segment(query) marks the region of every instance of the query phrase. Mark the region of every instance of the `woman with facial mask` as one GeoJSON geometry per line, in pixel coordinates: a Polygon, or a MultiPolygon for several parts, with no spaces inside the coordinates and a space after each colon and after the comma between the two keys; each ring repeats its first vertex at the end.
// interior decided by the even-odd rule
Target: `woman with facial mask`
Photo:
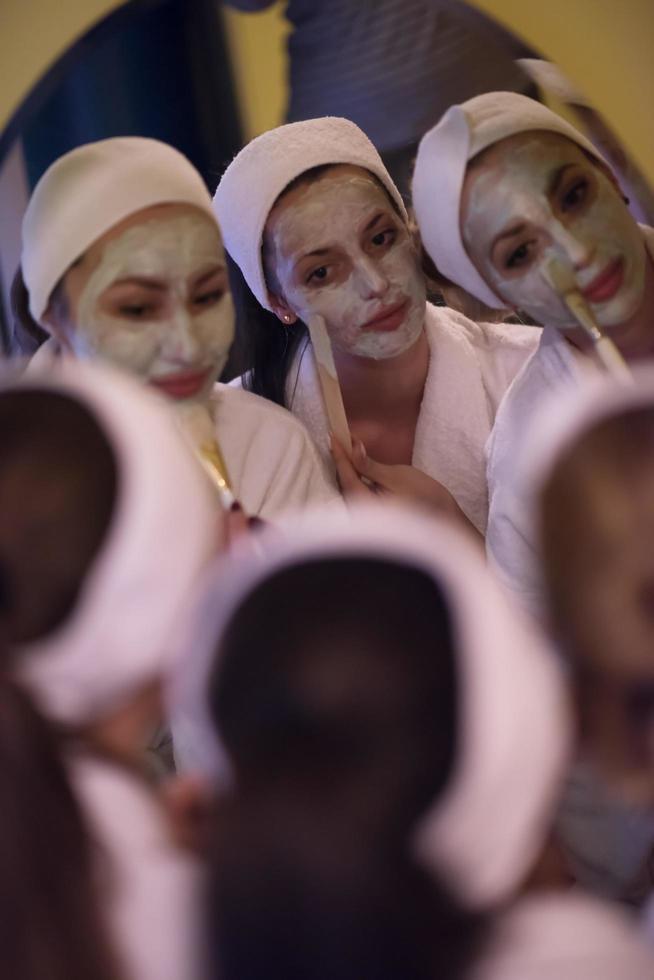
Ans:
{"type": "MultiPolygon", "coordinates": [[[[380,470],[374,464],[412,466],[440,483],[444,509],[464,514],[483,534],[486,524],[487,506],[483,451],[499,400],[536,342],[536,336],[525,329],[474,323],[458,313],[426,304],[426,283],[409,229],[403,201],[371,142],[351,121],[332,117],[284,125],[251,141],[231,163],[219,184],[214,203],[228,250],[248,284],[240,310],[246,350],[244,387],[291,409],[307,426],[329,466],[330,435],[317,376],[314,353],[305,326],[311,317],[322,317],[330,339],[350,430],[369,455],[353,458],[365,475],[375,480],[380,470]]],[[[343,467],[349,460],[336,450],[343,467]]]]}
{"type": "Polygon", "coordinates": [[[163,719],[163,682],[194,587],[224,538],[223,517],[208,484],[164,404],[126,376],[64,358],[42,370],[0,379],[0,781],[0,872],[4,890],[1,922],[3,974],[22,980],[189,980],[201,976],[198,930],[202,872],[198,862],[175,847],[163,803],[149,775],[144,752],[151,734],[163,719]]]}
{"type": "Polygon", "coordinates": [[[512,93],[490,93],[453,107],[421,141],[413,182],[414,203],[425,248],[441,273],[487,305],[522,310],[544,327],[538,347],[512,385],[499,412],[489,448],[488,482],[490,507],[487,546],[505,582],[537,616],[542,614],[542,592],[530,576],[534,563],[534,540],[525,505],[515,487],[515,470],[522,448],[531,438],[530,422],[543,395],[560,385],[577,384],[583,372],[596,370],[586,336],[544,276],[547,264],[554,258],[571,268],[577,285],[602,329],[611,337],[628,363],[654,355],[654,231],[638,226],[629,212],[612,173],[591,143],[567,122],[535,101],[512,93]]]}
{"type": "Polygon", "coordinates": [[[580,712],[580,785],[594,782],[596,799],[604,801],[603,823],[589,828],[589,802],[567,814],[568,831],[589,868],[603,871],[604,883],[619,895],[627,892],[641,898],[654,889],[650,856],[654,846],[654,630],[651,612],[652,562],[654,535],[654,372],[650,364],[636,367],[631,386],[596,376],[576,388],[545,399],[534,422],[534,446],[525,455],[521,474],[535,532],[549,622],[560,649],[570,664],[580,712]],[[600,832],[605,854],[597,856],[600,832]]]}
{"type": "Polygon", "coordinates": [[[211,211],[211,199],[199,174],[180,152],[158,141],[126,136],[78,147],[55,162],[36,185],[24,219],[21,265],[32,317],[53,335],[36,357],[37,362],[54,350],[77,358],[105,360],[139,377],[175,402],[181,422],[200,451],[218,442],[235,495],[248,513],[268,518],[311,502],[334,498],[315,450],[303,427],[286,412],[248,394],[215,383],[224,366],[233,339],[233,311],[220,232],[211,211]]]}
{"type": "Polygon", "coordinates": [[[216,976],[224,980],[360,980],[643,980],[654,975],[654,962],[624,916],[568,888],[560,867],[542,858],[570,748],[568,706],[559,668],[522,619],[515,616],[472,544],[456,528],[402,511],[368,506],[343,514],[306,516],[289,535],[262,535],[259,559],[236,560],[225,589],[219,565],[195,616],[195,639],[177,665],[172,687],[173,725],[188,759],[217,785],[209,927],[216,976]]]}

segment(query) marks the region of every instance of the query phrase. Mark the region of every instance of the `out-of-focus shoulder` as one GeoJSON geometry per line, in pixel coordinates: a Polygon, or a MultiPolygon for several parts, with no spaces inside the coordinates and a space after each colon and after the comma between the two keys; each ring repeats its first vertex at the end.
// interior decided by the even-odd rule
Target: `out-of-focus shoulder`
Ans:
{"type": "Polygon", "coordinates": [[[252,419],[259,417],[263,420],[274,421],[279,426],[286,426],[290,430],[295,430],[309,437],[305,427],[290,411],[274,402],[246,390],[242,387],[241,378],[237,378],[227,384],[215,383],[211,399],[218,402],[222,408],[231,411],[238,412],[242,419],[245,414],[252,419]]]}

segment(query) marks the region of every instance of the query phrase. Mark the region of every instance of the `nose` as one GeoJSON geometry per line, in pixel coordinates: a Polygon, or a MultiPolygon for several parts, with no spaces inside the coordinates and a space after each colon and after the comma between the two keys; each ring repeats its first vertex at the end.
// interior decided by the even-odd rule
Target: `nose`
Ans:
{"type": "Polygon", "coordinates": [[[356,268],[356,278],[361,296],[365,299],[370,299],[383,296],[389,288],[389,280],[377,263],[367,256],[363,256],[358,262],[356,268]]]}
{"type": "Polygon", "coordinates": [[[565,253],[575,270],[580,270],[591,264],[595,250],[595,246],[588,242],[560,223],[556,222],[552,232],[552,236],[555,242],[565,253]]]}
{"type": "Polygon", "coordinates": [[[186,310],[178,309],[173,317],[168,337],[167,350],[170,359],[181,364],[191,363],[196,360],[199,352],[199,344],[194,332],[192,318],[186,310]]]}

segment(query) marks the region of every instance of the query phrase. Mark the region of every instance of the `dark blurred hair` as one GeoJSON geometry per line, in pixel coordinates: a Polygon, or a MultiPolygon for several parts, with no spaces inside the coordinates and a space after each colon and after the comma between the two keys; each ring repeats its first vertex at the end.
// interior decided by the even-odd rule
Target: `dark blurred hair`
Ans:
{"type": "Polygon", "coordinates": [[[379,559],[353,557],[308,561],[275,574],[249,596],[235,614],[225,634],[210,690],[212,714],[234,765],[236,789],[217,816],[209,930],[215,949],[215,976],[229,980],[431,980],[438,975],[453,980],[464,976],[484,933],[484,921],[461,908],[444,885],[413,861],[411,840],[417,823],[448,785],[457,751],[458,691],[453,640],[447,607],[439,589],[425,573],[379,559]]]}
{"type": "MultiPolygon", "coordinates": [[[[236,314],[236,329],[235,352],[231,367],[233,374],[244,374],[243,383],[246,389],[288,408],[286,384],[295,355],[302,344],[308,342],[307,326],[300,320],[288,325],[282,324],[274,314],[261,306],[249,288],[237,264],[228,256],[229,275],[236,314]]],[[[340,163],[319,165],[308,169],[292,180],[276,199],[273,208],[288,194],[297,187],[314,181],[340,163]]],[[[262,262],[268,286],[273,291],[279,291],[271,265],[264,233],[262,245],[262,262]]],[[[385,193],[395,213],[399,215],[398,205],[378,177],[370,172],[371,176],[385,193]]]]}
{"type": "Polygon", "coordinates": [[[12,660],[15,646],[43,637],[63,623],[74,607],[83,579],[107,531],[115,499],[117,479],[114,455],[99,427],[86,410],[68,398],[56,393],[21,390],[0,394],[0,800],[0,945],[4,975],[24,980],[116,980],[120,976],[102,918],[98,896],[95,846],[69,782],[63,761],[64,737],[45,720],[27,693],[11,679],[12,660]]]}

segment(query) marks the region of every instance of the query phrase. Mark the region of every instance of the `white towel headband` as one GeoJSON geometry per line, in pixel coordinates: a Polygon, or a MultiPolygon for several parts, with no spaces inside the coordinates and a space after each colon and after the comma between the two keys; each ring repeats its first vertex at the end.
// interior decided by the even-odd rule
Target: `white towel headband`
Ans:
{"type": "Polygon", "coordinates": [[[320,165],[349,164],[368,170],[380,180],[397,206],[404,220],[408,220],[403,200],[373,144],[353,122],[337,117],[325,117],[287,124],[264,133],[245,146],[225,171],[214,196],[214,210],[223,232],[226,249],[239,267],[250,289],[262,306],[270,310],[261,253],[265,223],[276,200],[289,183],[306,171],[320,165]]]}
{"type": "Polygon", "coordinates": [[[62,156],[47,169],[35,187],[23,219],[21,267],[29,294],[30,314],[41,323],[53,289],[70,266],[105,232],[133,213],[154,205],[168,203],[185,203],[196,206],[213,217],[210,195],[200,175],[186,157],[171,146],[156,140],[138,137],[118,137],[84,145],[62,156]]]}
{"type": "Polygon", "coordinates": [[[424,246],[440,273],[493,309],[507,306],[485,282],[468,256],[461,237],[460,222],[460,199],[468,162],[483,150],[503,139],[521,132],[544,131],[559,133],[575,143],[606,165],[604,160],[589,140],[564,119],[534,100],[520,94],[507,92],[494,92],[480,95],[449,109],[437,124],[420,141],[412,184],[413,203],[424,246]]]}
{"type": "Polygon", "coordinates": [[[566,385],[549,394],[540,405],[530,430],[530,437],[525,442],[516,480],[524,496],[535,527],[540,523],[541,494],[559,462],[581,438],[601,423],[631,410],[654,408],[654,364],[641,364],[632,367],[632,383],[625,384],[603,373],[584,371],[575,387],[566,385]]]}
{"type": "Polygon", "coordinates": [[[229,760],[209,717],[206,689],[221,637],[234,612],[254,589],[277,571],[307,560],[334,557],[378,557],[418,568],[431,576],[443,591],[452,616],[460,686],[458,759],[448,788],[421,821],[415,840],[420,861],[445,877],[454,891],[471,907],[487,907],[509,896],[528,872],[544,842],[568,756],[570,727],[564,690],[554,657],[510,608],[471,542],[452,527],[399,509],[369,505],[341,513],[321,512],[300,519],[286,535],[261,535],[261,555],[244,557],[230,565],[228,583],[220,565],[212,570],[199,608],[192,644],[176,666],[170,697],[176,755],[184,768],[204,772],[225,788],[229,785],[229,760]]]}
{"type": "Polygon", "coordinates": [[[49,717],[65,723],[83,723],[110,711],[134,690],[160,675],[172,653],[170,635],[185,612],[191,589],[217,547],[218,529],[216,506],[208,481],[189,450],[165,401],[130,379],[107,368],[63,358],[40,376],[35,370],[19,378],[8,376],[0,379],[0,393],[31,390],[61,393],[86,408],[100,425],[115,454],[118,471],[118,492],[110,527],[85,580],[72,613],[51,635],[13,649],[16,677],[23,682],[49,717]]]}

